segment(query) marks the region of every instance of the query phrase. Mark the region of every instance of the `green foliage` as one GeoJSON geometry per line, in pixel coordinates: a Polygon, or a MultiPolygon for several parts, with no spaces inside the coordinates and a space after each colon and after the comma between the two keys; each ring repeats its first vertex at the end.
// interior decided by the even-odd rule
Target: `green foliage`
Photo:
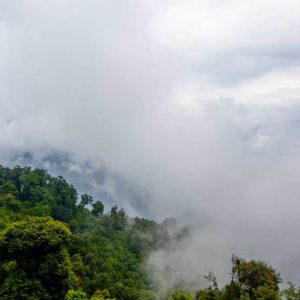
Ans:
{"type": "Polygon", "coordinates": [[[22,208],[22,203],[16,199],[16,197],[11,193],[7,193],[2,196],[2,202],[10,211],[15,212],[19,212],[22,208]]]}
{"type": "Polygon", "coordinates": [[[0,234],[0,251],[1,257],[4,256],[8,258],[12,257],[16,257],[19,255],[31,255],[34,250],[40,250],[44,252],[47,252],[57,248],[66,243],[71,234],[69,229],[61,223],[50,218],[28,217],[23,221],[12,223],[0,234]]]}
{"type": "Polygon", "coordinates": [[[266,284],[267,285],[262,285],[257,287],[253,292],[253,294],[252,299],[265,300],[279,300],[280,298],[279,290],[277,290],[271,287],[266,284]]]}
{"type": "Polygon", "coordinates": [[[52,299],[49,294],[46,290],[42,285],[40,281],[36,279],[31,279],[23,273],[15,272],[14,274],[10,274],[9,276],[2,285],[0,293],[1,299],[6,300],[21,300],[25,299],[34,300],[41,300],[41,299],[45,300],[52,299]]]}
{"type": "Polygon", "coordinates": [[[232,271],[233,277],[236,283],[238,283],[242,290],[248,293],[250,299],[257,299],[261,298],[266,299],[276,299],[276,297],[279,297],[279,284],[281,280],[279,273],[269,265],[264,262],[260,261],[251,260],[249,261],[233,256],[232,261],[232,271]]]}
{"type": "Polygon", "coordinates": [[[19,211],[24,207],[26,209],[23,213],[39,216],[51,216],[56,219],[66,222],[68,222],[73,218],[76,211],[77,193],[74,187],[68,184],[65,179],[60,176],[58,177],[52,177],[44,169],[37,169],[33,170],[29,167],[16,167],[11,169],[0,166],[0,197],[6,196],[10,194],[15,197],[19,203],[14,202],[11,196],[7,204],[12,210],[19,211]]]}
{"type": "Polygon", "coordinates": [[[0,261],[1,265],[0,290],[0,299],[62,299],[74,279],[72,272],[68,253],[65,246],[70,236],[70,230],[63,224],[50,218],[27,217],[25,220],[11,223],[0,233],[0,261]]]}
{"type": "Polygon", "coordinates": [[[92,209],[91,213],[95,216],[98,217],[103,214],[104,210],[104,206],[102,202],[100,201],[96,201],[96,202],[92,204],[93,209],[92,209]]]}
{"type": "MultiPolygon", "coordinates": [[[[5,206],[2,206],[0,205],[0,230],[4,229],[11,221],[11,220],[15,214],[15,213],[9,210],[10,209],[5,206]]],[[[0,202],[1,204],[1,196],[0,198],[0,202]]]]}
{"type": "Polygon", "coordinates": [[[261,261],[257,261],[253,260],[247,261],[236,256],[232,256],[232,281],[220,290],[218,287],[216,278],[210,271],[209,275],[204,277],[212,284],[209,288],[196,291],[196,300],[211,300],[216,299],[229,300],[233,299],[254,300],[273,300],[280,299],[279,292],[279,284],[281,280],[279,273],[269,265],[261,261]]]}
{"type": "Polygon", "coordinates": [[[70,290],[69,290],[67,294],[65,299],[68,300],[88,300],[88,298],[86,294],[86,293],[81,290],[76,290],[76,291],[72,289],[70,290]]]}
{"type": "Polygon", "coordinates": [[[110,298],[110,294],[108,290],[106,289],[102,290],[97,290],[91,298],[91,300],[115,300],[115,298],[110,298]]]}
{"type": "Polygon", "coordinates": [[[204,289],[196,291],[196,300],[207,300],[224,299],[239,299],[234,297],[230,298],[223,298],[219,291],[217,291],[213,289],[204,289]]]}
{"type": "Polygon", "coordinates": [[[288,282],[288,287],[281,292],[281,295],[283,299],[288,300],[300,300],[300,287],[296,287],[295,285],[290,282],[288,282]]]}
{"type": "Polygon", "coordinates": [[[183,291],[174,291],[176,292],[172,293],[168,299],[169,300],[192,300],[193,298],[191,293],[183,291]]]}
{"type": "Polygon", "coordinates": [[[80,206],[84,207],[88,205],[92,204],[93,200],[93,197],[90,195],[85,194],[81,195],[81,197],[80,206]]]}
{"type": "Polygon", "coordinates": [[[16,187],[12,182],[8,181],[5,181],[2,177],[0,180],[0,195],[13,194],[11,195],[17,196],[18,192],[16,187]]]}
{"type": "Polygon", "coordinates": [[[245,296],[244,294],[245,294],[241,288],[241,287],[239,283],[232,280],[231,283],[225,286],[222,291],[222,297],[225,299],[238,299],[245,296]]]}
{"type": "Polygon", "coordinates": [[[51,215],[51,208],[49,204],[43,203],[37,203],[37,204],[30,208],[26,209],[26,213],[29,215],[41,217],[46,217],[51,215]]]}
{"type": "Polygon", "coordinates": [[[140,290],[138,298],[140,300],[153,300],[157,299],[156,295],[153,291],[147,290],[141,289],[143,290],[140,290]]]}

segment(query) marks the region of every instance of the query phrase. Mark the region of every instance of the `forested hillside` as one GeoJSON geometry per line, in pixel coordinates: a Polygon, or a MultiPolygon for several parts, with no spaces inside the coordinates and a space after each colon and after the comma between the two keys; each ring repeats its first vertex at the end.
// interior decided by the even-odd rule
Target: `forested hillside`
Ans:
{"type": "MultiPolygon", "coordinates": [[[[7,168],[0,165],[0,299],[20,300],[25,299],[35,300],[52,299],[92,299],[145,300],[158,299],[158,288],[151,279],[151,273],[146,264],[149,253],[154,250],[169,247],[172,240],[180,240],[183,236],[183,231],[176,229],[176,220],[168,219],[161,224],[142,218],[130,218],[123,209],[114,206],[105,214],[103,203],[86,194],[79,196],[75,188],[62,177],[53,177],[41,168],[33,170],[29,167],[7,168]]],[[[285,291],[279,292],[280,275],[271,266],[259,261],[248,261],[232,256],[232,281],[223,288],[218,286],[216,277],[211,273],[206,276],[209,284],[207,288],[194,291],[169,291],[167,297],[171,300],[198,299],[281,299],[300,299],[300,291],[291,284],[285,291]]]]}
{"type": "Polygon", "coordinates": [[[104,213],[104,204],[100,201],[95,201],[91,196],[84,194],[79,197],[75,188],[62,177],[52,177],[45,170],[26,167],[5,168],[0,166],[0,225],[1,229],[0,246],[1,271],[0,276],[0,299],[63,299],[68,292],[68,299],[78,299],[80,293],[94,299],[110,298],[123,299],[152,299],[156,288],[152,286],[145,263],[148,253],[152,250],[167,246],[169,238],[168,228],[175,222],[167,219],[162,225],[147,219],[128,217],[123,209],[113,206],[108,213],[104,213]]]}

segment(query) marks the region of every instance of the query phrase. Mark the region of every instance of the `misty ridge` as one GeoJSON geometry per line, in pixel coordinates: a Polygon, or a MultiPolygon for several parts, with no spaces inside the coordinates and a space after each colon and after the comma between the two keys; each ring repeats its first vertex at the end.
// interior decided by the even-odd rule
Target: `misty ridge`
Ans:
{"type": "Polygon", "coordinates": [[[193,240],[192,233],[188,227],[178,227],[175,218],[166,218],[160,223],[149,219],[129,216],[124,209],[115,205],[106,210],[102,201],[96,200],[89,194],[78,195],[78,191],[61,176],[51,176],[45,169],[17,166],[12,168],[0,166],[0,293],[1,299],[63,299],[70,300],[79,299],[83,300],[124,299],[150,300],[161,299],[175,300],[229,299],[300,299],[300,289],[291,283],[285,283],[277,270],[270,265],[260,260],[248,260],[232,255],[226,283],[220,282],[214,272],[210,271],[205,275],[199,275],[202,270],[190,269],[188,273],[182,263],[188,261],[180,257],[188,255],[188,260],[195,262],[196,267],[205,265],[202,259],[202,253],[190,255],[187,248],[191,246],[193,240]]]}
{"type": "Polygon", "coordinates": [[[297,0],[238,0],[156,0],[152,1],[66,0],[54,1],[0,0],[0,233],[0,299],[145,299],[299,299],[300,269],[299,241],[300,189],[300,6],[297,0]]]}

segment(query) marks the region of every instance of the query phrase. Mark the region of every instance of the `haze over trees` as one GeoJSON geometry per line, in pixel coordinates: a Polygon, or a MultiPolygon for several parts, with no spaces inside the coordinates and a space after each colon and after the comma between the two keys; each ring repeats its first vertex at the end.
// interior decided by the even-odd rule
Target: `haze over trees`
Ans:
{"type": "Polygon", "coordinates": [[[300,290],[291,283],[281,292],[279,286],[282,281],[280,275],[273,267],[262,261],[245,260],[236,256],[232,256],[231,281],[223,287],[219,287],[217,279],[213,273],[206,274],[208,285],[195,290],[186,288],[161,292],[153,280],[147,266],[147,259],[152,251],[169,247],[174,239],[183,240],[185,231],[177,228],[175,219],[168,218],[161,224],[148,219],[128,217],[124,209],[114,206],[105,214],[103,203],[99,200],[94,200],[92,196],[84,194],[79,197],[75,188],[62,177],[53,177],[44,170],[21,167],[8,168],[0,166],[0,299],[7,300],[29,299],[34,300],[81,300],[113,300],[140,300],[163,299],[174,300],[245,299],[291,299],[300,299],[300,290]]]}

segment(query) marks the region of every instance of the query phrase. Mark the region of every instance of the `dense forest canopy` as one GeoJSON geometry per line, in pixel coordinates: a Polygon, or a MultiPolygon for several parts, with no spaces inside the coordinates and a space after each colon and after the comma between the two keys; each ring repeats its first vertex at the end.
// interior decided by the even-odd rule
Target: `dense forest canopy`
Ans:
{"type": "Polygon", "coordinates": [[[187,229],[177,229],[175,219],[167,219],[160,224],[152,220],[129,217],[123,209],[113,205],[109,212],[104,213],[104,204],[99,200],[94,200],[92,196],[85,194],[78,196],[76,189],[61,176],[53,177],[45,170],[19,166],[12,168],[0,167],[0,299],[18,300],[24,299],[39,300],[64,299],[68,300],[83,299],[99,300],[104,299],[131,300],[140,300],[163,299],[175,300],[244,299],[300,299],[300,290],[292,284],[280,292],[279,285],[282,281],[279,273],[271,266],[261,261],[252,260],[248,261],[235,256],[232,257],[231,281],[223,287],[219,287],[217,279],[212,272],[205,276],[208,286],[197,290],[190,290],[183,286],[177,289],[161,291],[159,286],[152,280],[151,271],[147,265],[147,258],[152,251],[173,246],[171,241],[183,239],[187,229]]]}

